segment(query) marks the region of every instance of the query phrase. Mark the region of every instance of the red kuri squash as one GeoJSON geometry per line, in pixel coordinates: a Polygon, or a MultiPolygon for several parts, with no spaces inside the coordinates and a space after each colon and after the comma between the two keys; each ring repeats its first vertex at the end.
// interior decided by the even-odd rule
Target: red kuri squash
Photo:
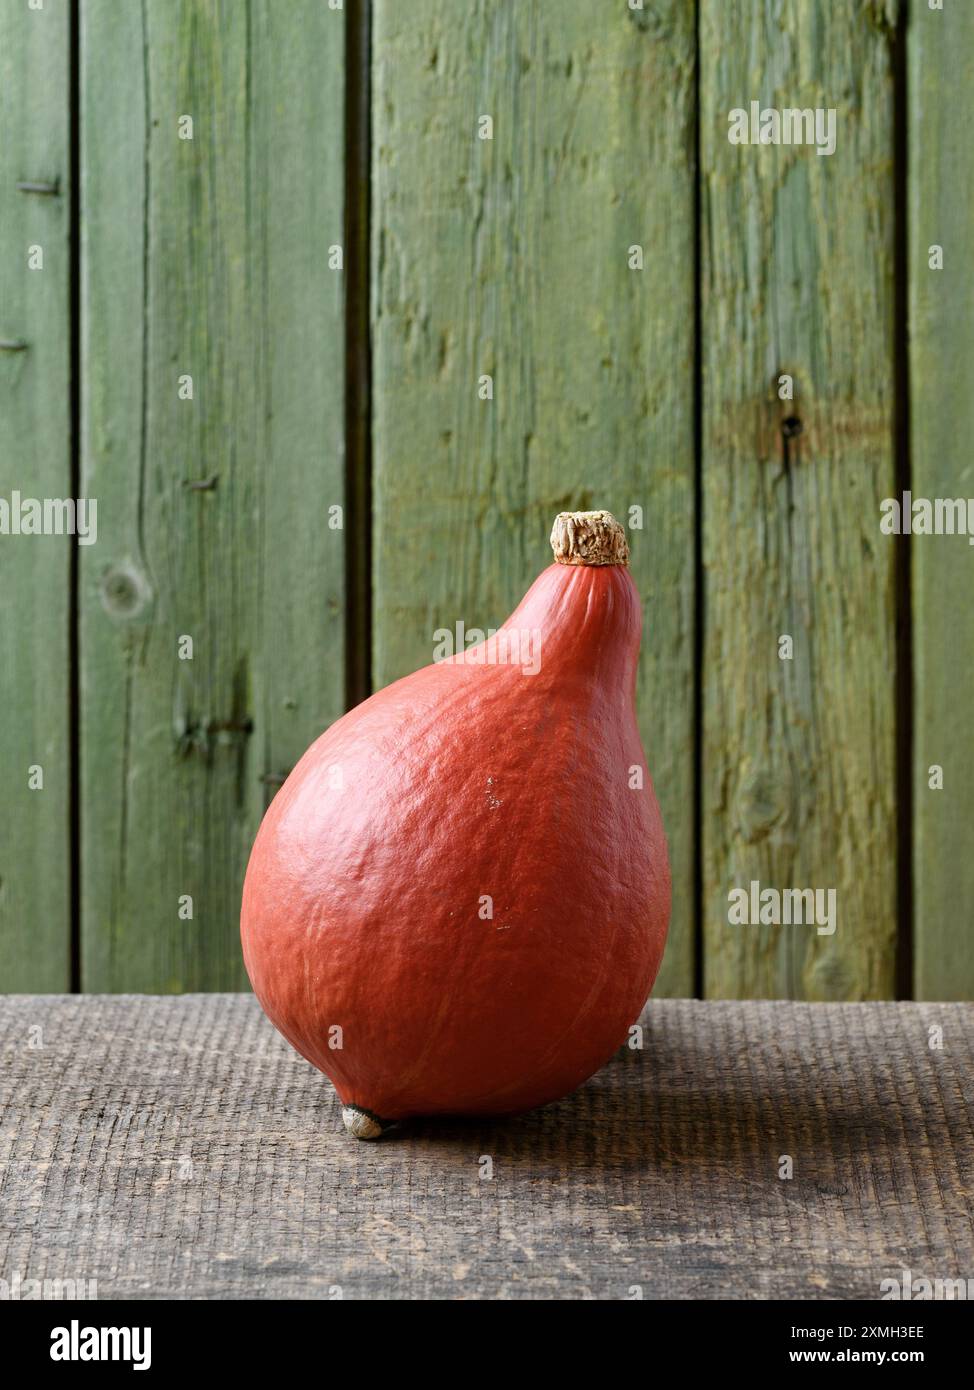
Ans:
{"type": "Polygon", "coordinates": [[[522,1111],[564,1096],[596,1071],[625,1040],[652,987],[664,948],[670,908],[670,878],[664,833],[636,724],[633,699],[642,620],[623,528],[605,511],[560,514],[551,533],[555,558],[496,635],[384,688],[343,717],[310,747],[276,796],[258,832],[244,886],[241,927],[245,966],[265,1012],[295,1048],[331,1078],[341,1098],[346,1126],[360,1138],[376,1138],[390,1121],[438,1113],[489,1115],[522,1111]]]}

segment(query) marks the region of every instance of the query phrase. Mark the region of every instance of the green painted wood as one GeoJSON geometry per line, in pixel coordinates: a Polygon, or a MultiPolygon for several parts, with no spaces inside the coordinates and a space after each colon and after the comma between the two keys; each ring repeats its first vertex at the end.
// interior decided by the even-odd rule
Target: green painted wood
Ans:
{"type": "MultiPolygon", "coordinates": [[[[912,492],[917,499],[974,499],[974,465],[969,442],[974,430],[974,399],[967,383],[974,352],[974,315],[971,310],[972,232],[974,225],[974,158],[968,132],[974,113],[974,8],[952,4],[939,12],[914,4],[909,42],[909,253],[912,492]],[[943,247],[944,269],[930,269],[931,246],[943,247]]],[[[915,535],[909,541],[913,588],[914,708],[914,933],[915,993],[917,998],[957,1000],[974,998],[974,958],[967,905],[974,895],[974,858],[970,850],[970,829],[974,816],[974,746],[970,717],[970,673],[974,656],[974,552],[964,535],[915,535]],[[931,788],[934,766],[942,768],[942,789],[931,788]]],[[[969,502],[968,524],[974,525],[974,502],[969,502]]]]}
{"type": "Polygon", "coordinates": [[[701,0],[702,305],[705,589],[703,787],[705,990],[709,996],[859,999],[893,996],[896,915],[893,550],[879,530],[879,503],[893,488],[893,119],[890,33],[895,5],[847,0],[701,0]],[[808,146],[736,145],[729,143],[729,113],[754,99],[766,106],[837,109],[837,147],[829,157],[808,146]],[[765,887],[836,889],[836,931],[827,936],[808,926],[730,925],[727,892],[754,881],[765,887]],[[777,398],[779,374],[793,374],[797,394],[791,403],[777,398]],[[793,660],[778,658],[782,633],[794,640],[793,660]],[[785,419],[800,420],[803,432],[785,443],[785,419]]]}
{"type": "MultiPolygon", "coordinates": [[[[5,0],[0,5],[0,344],[27,344],[23,351],[0,345],[0,498],[71,498],[69,276],[69,8],[67,0],[51,0],[39,11],[5,0]],[[19,182],[59,185],[57,196],[18,190],[19,182]],[[28,270],[28,247],[43,248],[43,269],[28,270]]],[[[4,794],[0,821],[0,990],[53,991],[70,988],[70,870],[69,633],[71,552],[74,541],[66,536],[0,534],[0,782],[4,794]],[[41,767],[44,787],[29,789],[29,768],[41,767]]]]}
{"type": "Polygon", "coordinates": [[[626,523],[632,506],[643,508],[644,530],[631,532],[632,568],[647,614],[638,696],[646,754],[662,804],[674,869],[674,917],[659,992],[693,993],[693,694],[694,566],[693,399],[694,5],[660,0],[641,12],[586,3],[457,6],[445,0],[381,1],[373,7],[374,681],[377,688],[433,659],[435,629],[497,626],[551,557],[547,535],[559,510],[606,507],[626,523]],[[629,269],[629,247],[643,247],[645,269],[629,269]],[[493,376],[493,400],[479,399],[478,380],[493,376]],[[483,115],[493,118],[493,140],[477,138],[483,115]]]}
{"type": "Polygon", "coordinates": [[[81,627],[82,729],[82,928],[84,989],[141,991],[226,988],[244,983],[237,928],[242,877],[253,835],[275,781],[344,707],[344,532],[329,529],[329,507],[343,504],[343,272],[329,269],[329,247],[343,241],[343,14],[313,0],[242,5],[211,0],[147,0],[142,6],[87,0],[82,9],[84,483],[100,500],[99,542],[83,556],[81,627]],[[194,640],[193,660],[179,660],[178,643],[184,634],[194,640]],[[182,375],[193,376],[194,400],[178,399],[182,375]],[[193,140],[178,139],[180,118],[194,120],[193,140]],[[178,916],[183,896],[193,897],[192,921],[178,916]]]}

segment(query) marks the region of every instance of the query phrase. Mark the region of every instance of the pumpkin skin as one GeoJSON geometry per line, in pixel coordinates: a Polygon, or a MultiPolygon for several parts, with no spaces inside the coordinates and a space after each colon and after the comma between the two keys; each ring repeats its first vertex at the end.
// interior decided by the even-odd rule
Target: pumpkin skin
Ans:
{"type": "Polygon", "coordinates": [[[293,1047],[331,1078],[346,1109],[345,1122],[359,1137],[374,1138],[388,1122],[422,1114],[494,1115],[522,1111],[565,1096],[600,1068],[625,1040],[651,989],[663,954],[670,909],[670,876],[664,831],[635,720],[634,695],[641,626],[639,595],[625,564],[572,560],[547,567],[502,629],[476,650],[430,665],[380,691],[341,718],[307,750],[270,805],[253,847],[243,892],[241,929],[245,966],[262,1007],[293,1047]],[[511,630],[540,632],[540,668],[535,675],[495,659],[511,630]],[[492,899],[492,918],[482,916],[485,894],[492,899]],[[642,787],[631,787],[635,767],[642,769],[642,787]],[[342,1046],[328,1046],[339,1026],[342,1046]]]}

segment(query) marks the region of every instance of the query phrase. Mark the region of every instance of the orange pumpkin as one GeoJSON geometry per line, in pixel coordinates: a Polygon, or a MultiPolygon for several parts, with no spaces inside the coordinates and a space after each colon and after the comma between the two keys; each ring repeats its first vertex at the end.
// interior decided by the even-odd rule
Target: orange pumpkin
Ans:
{"type": "Polygon", "coordinates": [[[331,1078],[343,1103],[346,1125],[361,1138],[377,1137],[391,1120],[439,1113],[493,1115],[526,1110],[564,1096],[596,1071],[625,1040],[652,987],[663,953],[670,908],[670,877],[663,825],[635,723],[634,694],[642,618],[623,529],[605,512],[559,515],[551,537],[555,556],[503,627],[478,645],[399,680],[346,714],[310,747],[275,797],[258,832],[244,886],[241,926],[245,965],[267,1015],[297,1050],[331,1078]]]}

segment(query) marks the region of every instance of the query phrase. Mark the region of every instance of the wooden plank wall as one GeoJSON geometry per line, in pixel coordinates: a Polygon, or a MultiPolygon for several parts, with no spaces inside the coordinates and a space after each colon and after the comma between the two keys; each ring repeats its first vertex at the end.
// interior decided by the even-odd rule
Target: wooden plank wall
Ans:
{"type": "Polygon", "coordinates": [[[703,888],[706,993],[730,997],[889,998],[894,991],[896,930],[895,614],[893,548],[879,532],[879,502],[894,486],[894,117],[890,27],[886,8],[848,0],[788,0],[773,6],[742,0],[701,0],[701,113],[703,256],[703,450],[705,567],[703,888]],[[729,113],[753,101],[765,107],[836,108],[836,152],[820,156],[812,146],[760,146],[729,143],[729,113]],[[730,925],[727,892],[756,882],[763,887],[835,890],[834,935],[794,926],[730,925]],[[779,399],[779,383],[786,374],[794,381],[794,399],[779,399]]]}
{"type": "MultiPolygon", "coordinates": [[[[947,5],[941,12],[914,4],[909,59],[909,256],[912,490],[917,499],[974,499],[974,394],[969,383],[974,352],[974,158],[969,129],[974,117],[974,5],[947,5]],[[937,266],[937,246],[943,249],[942,270],[937,266]]],[[[916,535],[908,542],[913,576],[914,724],[914,779],[915,989],[918,998],[958,1000],[974,998],[974,943],[968,906],[974,897],[974,854],[970,851],[974,816],[974,736],[969,712],[974,662],[974,552],[965,536],[916,535]]]]}
{"type": "Polygon", "coordinates": [[[606,505],[628,524],[646,621],[638,696],[643,735],[671,839],[676,910],[660,993],[882,999],[903,988],[925,998],[974,997],[974,960],[963,915],[974,756],[964,697],[974,638],[974,583],[964,537],[884,537],[879,504],[909,478],[918,497],[972,495],[964,373],[974,347],[968,284],[974,202],[964,119],[974,68],[974,20],[965,7],[893,0],[557,0],[349,2],[200,0],[78,0],[74,56],[70,0],[0,0],[0,341],[29,346],[0,349],[0,494],[70,495],[73,469],[98,505],[98,544],[72,550],[56,538],[0,537],[0,780],[0,989],[65,989],[71,984],[72,917],[80,928],[80,987],[90,990],[232,989],[245,984],[236,937],[240,882],[256,823],[283,774],[370,673],[376,688],[430,659],[437,627],[497,625],[548,559],[547,535],[557,510],[606,505]],[[836,108],[836,152],[731,145],[728,113],[751,103],[836,108]],[[836,889],[837,932],[729,924],[727,892],[757,880],[763,886],[836,889]],[[367,35],[371,14],[371,132],[371,189],[350,180],[345,121],[368,74],[345,63],[367,35]],[[349,409],[346,341],[368,292],[372,368],[349,409]],[[71,61],[80,90],[79,240],[71,269],[71,61]],[[80,290],[80,436],[72,438],[72,273],[80,290]],[[370,264],[348,239],[347,185],[356,215],[371,194],[370,264]],[[371,476],[359,475],[358,414],[371,390],[371,476]],[[368,607],[361,540],[371,527],[371,646],[363,645],[368,607]],[[56,196],[17,191],[28,180],[59,182],[56,196]],[[80,833],[80,880],[72,886],[72,834],[80,833]],[[28,790],[27,767],[40,763],[45,790],[28,790]],[[44,272],[25,268],[34,244],[44,246],[44,272]],[[76,823],[72,804],[72,739],[78,749],[76,823]],[[944,246],[944,270],[929,269],[929,246],[944,246]]]}
{"type": "Polygon", "coordinates": [[[536,574],[552,561],[547,534],[560,510],[606,507],[623,520],[640,507],[644,529],[632,531],[633,572],[647,612],[638,694],[646,753],[664,811],[674,868],[675,914],[660,989],[692,994],[695,962],[693,925],[694,343],[694,29],[693,7],[681,1],[638,13],[618,4],[610,13],[583,0],[550,4],[457,6],[450,0],[378,1],[373,32],[374,680],[379,687],[432,659],[435,629],[495,627],[508,616],[536,574]],[[484,376],[492,378],[493,399],[480,398],[484,376]],[[492,139],[481,138],[485,116],[492,121],[492,139]]]}
{"type": "Polygon", "coordinates": [[[329,528],[330,508],[344,505],[343,270],[330,268],[329,247],[343,244],[344,15],[312,0],[244,5],[208,0],[149,0],[141,6],[85,0],[82,31],[84,489],[100,498],[101,539],[82,556],[81,581],[83,987],[88,990],[234,989],[245,984],[238,937],[239,892],[253,835],[276,781],[344,707],[344,530],[329,528]]]}
{"type": "MultiPolygon", "coordinates": [[[[69,76],[70,32],[68,0],[50,0],[41,11],[5,0],[0,5],[0,494],[9,505],[15,491],[24,498],[65,499],[72,497],[70,433],[70,175],[69,76]],[[18,184],[56,186],[57,193],[20,190],[18,184]]],[[[0,865],[0,990],[59,991],[71,987],[70,834],[71,830],[70,679],[71,544],[64,536],[0,535],[0,865]]]]}

